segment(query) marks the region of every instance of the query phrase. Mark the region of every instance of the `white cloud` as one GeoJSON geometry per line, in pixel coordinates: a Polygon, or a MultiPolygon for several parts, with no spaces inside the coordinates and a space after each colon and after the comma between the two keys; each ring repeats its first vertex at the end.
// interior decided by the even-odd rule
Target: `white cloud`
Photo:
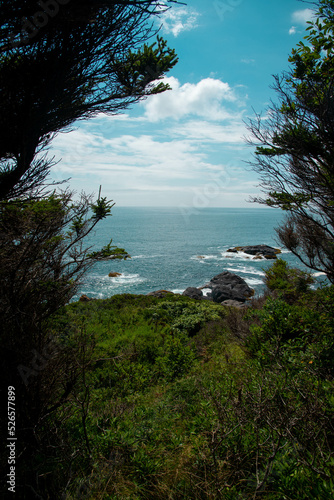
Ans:
{"type": "Polygon", "coordinates": [[[305,27],[306,23],[315,19],[315,11],[309,8],[305,8],[307,9],[298,10],[292,13],[291,18],[292,22],[294,23],[289,30],[289,35],[293,35],[300,32],[295,25],[295,24],[301,26],[305,27]]]}
{"type": "Polygon", "coordinates": [[[167,34],[172,33],[176,38],[182,31],[188,31],[194,29],[198,26],[197,20],[200,14],[193,9],[191,10],[184,7],[174,8],[167,10],[161,17],[163,25],[163,31],[167,34]]]}
{"type": "Polygon", "coordinates": [[[191,115],[199,116],[209,120],[223,120],[232,118],[236,110],[230,111],[225,107],[231,103],[238,104],[235,93],[228,84],[217,79],[207,78],[202,80],[196,84],[187,83],[183,85],[174,77],[164,78],[165,82],[170,84],[172,90],[151,97],[142,104],[145,108],[145,116],[149,121],[154,122],[170,117],[177,120],[184,117],[191,115]]]}
{"type": "Polygon", "coordinates": [[[246,127],[241,120],[233,120],[228,124],[223,126],[205,121],[190,121],[173,129],[173,133],[178,135],[187,137],[190,140],[194,140],[208,143],[208,142],[220,144],[245,144],[243,137],[246,135],[247,131],[246,127]]]}
{"type": "Polygon", "coordinates": [[[138,185],[136,178],[152,177],[152,179],[182,179],[192,177],[195,171],[199,171],[208,165],[205,160],[205,155],[200,151],[200,147],[188,140],[179,140],[179,139],[160,141],[149,135],[134,136],[125,135],[107,140],[103,135],[95,135],[79,130],[65,134],[59,134],[52,143],[52,152],[58,158],[62,156],[62,160],[56,168],[57,171],[62,171],[73,175],[93,173],[98,176],[105,175],[110,175],[117,180],[117,184],[124,182],[127,187],[133,184],[138,185]]]}
{"type": "Polygon", "coordinates": [[[190,204],[195,194],[190,190],[202,190],[219,175],[219,191],[216,204],[223,203],[221,195],[225,188],[220,186],[222,178],[238,169],[238,178],[229,180],[230,188],[241,183],[244,175],[239,167],[244,156],[245,146],[243,139],[245,128],[242,120],[245,107],[238,97],[235,89],[218,79],[208,78],[194,84],[188,83],[183,85],[175,78],[166,79],[174,89],[163,94],[151,97],[138,106],[136,116],[126,115],[112,117],[102,114],[69,133],[61,133],[53,140],[51,154],[62,161],[53,168],[52,177],[56,180],[71,177],[71,182],[78,191],[97,192],[99,185],[103,186],[104,195],[114,199],[119,204],[157,205],[179,203],[188,196],[190,204]],[[165,119],[163,123],[156,122],[165,119]]]}
{"type": "Polygon", "coordinates": [[[292,15],[292,22],[296,23],[297,24],[305,24],[308,22],[306,21],[311,21],[314,17],[314,10],[307,8],[306,9],[295,11],[292,15]]]}

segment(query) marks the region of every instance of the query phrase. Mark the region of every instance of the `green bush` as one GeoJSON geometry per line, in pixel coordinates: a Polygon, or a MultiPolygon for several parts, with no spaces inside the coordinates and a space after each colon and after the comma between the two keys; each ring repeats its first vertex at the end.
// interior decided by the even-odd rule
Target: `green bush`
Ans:
{"type": "Polygon", "coordinates": [[[284,299],[289,301],[293,301],[300,297],[300,295],[308,291],[311,284],[313,284],[314,280],[310,274],[299,269],[290,269],[287,262],[282,259],[277,259],[273,265],[269,269],[265,270],[265,276],[264,280],[265,284],[270,291],[280,292],[284,299]]]}

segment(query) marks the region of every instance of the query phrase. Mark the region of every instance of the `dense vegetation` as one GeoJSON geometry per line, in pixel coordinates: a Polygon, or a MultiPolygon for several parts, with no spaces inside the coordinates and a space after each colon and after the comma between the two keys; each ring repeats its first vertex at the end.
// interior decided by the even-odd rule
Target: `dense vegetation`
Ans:
{"type": "Polygon", "coordinates": [[[80,301],[67,306],[53,319],[50,328],[57,345],[53,347],[53,356],[40,374],[45,384],[54,380],[52,399],[57,400],[57,395],[75,372],[75,387],[68,399],[46,419],[37,434],[38,451],[32,464],[43,498],[59,498],[116,499],[239,499],[254,498],[277,499],[322,499],[334,497],[334,453],[333,398],[334,286],[310,290],[308,276],[287,268],[285,262],[279,259],[267,273],[268,294],[260,299],[253,299],[246,310],[225,307],[206,301],[198,301],[181,296],[154,297],[122,294],[106,300],[80,301]]]}

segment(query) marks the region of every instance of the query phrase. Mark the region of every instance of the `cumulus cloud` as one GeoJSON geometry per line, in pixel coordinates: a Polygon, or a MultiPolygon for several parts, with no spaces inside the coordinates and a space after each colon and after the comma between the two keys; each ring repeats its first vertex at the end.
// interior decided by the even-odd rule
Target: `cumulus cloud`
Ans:
{"type": "Polygon", "coordinates": [[[201,80],[198,84],[187,83],[183,85],[174,77],[169,77],[164,80],[173,89],[162,94],[152,96],[142,104],[145,106],[145,115],[148,120],[154,122],[170,117],[177,120],[184,117],[191,115],[199,116],[209,120],[221,120],[230,119],[235,111],[229,111],[228,106],[231,103],[237,103],[237,98],[234,91],[228,84],[217,79],[209,78],[201,80]]]}
{"type": "Polygon", "coordinates": [[[292,26],[289,30],[289,35],[294,35],[297,31],[295,26],[292,26]]]}
{"type": "Polygon", "coordinates": [[[300,10],[293,12],[292,17],[292,22],[298,24],[305,24],[309,21],[311,21],[314,17],[314,12],[312,9],[306,8],[307,9],[300,10]]]}
{"type": "Polygon", "coordinates": [[[192,10],[182,7],[180,8],[174,8],[166,11],[161,17],[163,27],[163,31],[167,34],[172,34],[176,37],[182,32],[191,30],[197,27],[198,25],[197,21],[199,16],[199,13],[192,9],[192,10]]]}

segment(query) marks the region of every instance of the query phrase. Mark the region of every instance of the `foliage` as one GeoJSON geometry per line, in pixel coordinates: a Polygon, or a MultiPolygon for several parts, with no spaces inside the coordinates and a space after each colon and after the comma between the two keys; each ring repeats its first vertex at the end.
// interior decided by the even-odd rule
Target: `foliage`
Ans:
{"type": "Polygon", "coordinates": [[[169,323],[174,331],[186,332],[190,335],[197,333],[204,324],[209,321],[213,321],[221,319],[225,314],[221,307],[206,301],[188,303],[186,302],[180,302],[160,301],[158,305],[150,307],[145,314],[156,322],[169,323]]]}
{"type": "Polygon", "coordinates": [[[78,119],[90,118],[98,113],[116,114],[138,100],[169,89],[161,80],[166,72],[173,68],[177,61],[176,54],[160,36],[155,43],[146,44],[158,32],[153,27],[153,19],[168,9],[167,3],[156,0],[97,1],[85,0],[72,0],[60,5],[56,2],[42,2],[39,11],[35,0],[13,1],[5,0],[0,5],[0,34],[0,102],[2,111],[0,121],[1,144],[0,149],[0,199],[13,198],[24,195],[40,188],[54,162],[52,158],[47,158],[47,148],[55,133],[67,130],[78,119]]]}
{"type": "Polygon", "coordinates": [[[332,138],[334,133],[333,94],[334,62],[333,56],[334,36],[334,4],[332,0],[320,0],[315,14],[317,19],[310,21],[305,43],[301,41],[290,57],[291,70],[276,77],[274,86],[278,99],[278,105],[274,104],[269,108],[265,120],[258,115],[255,120],[250,121],[249,126],[252,136],[251,143],[257,146],[252,166],[261,176],[261,185],[267,197],[254,200],[269,206],[280,208],[287,212],[286,220],[277,230],[278,235],[283,244],[308,267],[326,273],[330,281],[334,281],[334,211],[333,143],[332,138]]]}
{"type": "Polygon", "coordinates": [[[282,259],[277,259],[271,267],[265,270],[265,274],[264,283],[270,291],[275,291],[283,294],[284,299],[292,301],[298,298],[303,293],[308,292],[310,285],[314,283],[314,280],[310,274],[295,268],[291,269],[288,265],[287,262],[282,259]]]}
{"type": "Polygon", "coordinates": [[[33,463],[39,476],[40,494],[66,495],[70,499],[84,496],[89,499],[122,498],[154,499],[158,498],[223,499],[263,498],[267,500],[299,500],[331,498],[334,492],[333,477],[334,432],[332,419],[334,408],[333,390],[334,287],[326,287],[300,296],[292,305],[281,299],[268,298],[262,308],[239,311],[251,329],[245,342],[229,332],[231,310],[207,301],[200,302],[181,296],[156,297],[123,295],[104,300],[71,303],[54,317],[50,326],[58,334],[61,346],[73,349],[72,359],[78,345],[76,358],[85,369],[85,377],[80,376],[66,406],[61,406],[44,423],[37,432],[48,433],[49,448],[41,448],[33,463]],[[202,324],[195,334],[189,319],[202,314],[202,324]],[[50,449],[56,453],[50,461],[50,449]]]}

